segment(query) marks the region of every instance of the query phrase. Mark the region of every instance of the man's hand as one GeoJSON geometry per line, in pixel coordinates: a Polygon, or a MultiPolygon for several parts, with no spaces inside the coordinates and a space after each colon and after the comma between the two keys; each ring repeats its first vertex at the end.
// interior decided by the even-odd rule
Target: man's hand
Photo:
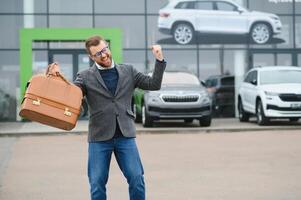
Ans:
{"type": "Polygon", "coordinates": [[[49,64],[46,72],[46,75],[50,74],[55,75],[57,75],[61,73],[60,69],[59,64],[55,62],[56,63],[53,63],[49,64]]]}
{"type": "Polygon", "coordinates": [[[160,45],[153,45],[152,48],[152,52],[157,60],[162,61],[163,61],[164,57],[163,56],[162,49],[160,45]]]}

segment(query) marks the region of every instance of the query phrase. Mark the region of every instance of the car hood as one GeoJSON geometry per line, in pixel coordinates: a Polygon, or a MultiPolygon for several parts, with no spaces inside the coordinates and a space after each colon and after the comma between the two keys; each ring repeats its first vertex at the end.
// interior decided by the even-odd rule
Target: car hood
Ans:
{"type": "Polygon", "coordinates": [[[172,94],[176,94],[180,95],[189,94],[194,93],[192,94],[203,92],[207,92],[207,91],[204,87],[200,86],[173,86],[163,85],[159,91],[149,91],[149,93],[156,94],[154,93],[165,94],[165,93],[172,94]]]}
{"type": "Polygon", "coordinates": [[[301,94],[301,84],[275,84],[271,85],[272,84],[268,85],[262,85],[261,87],[263,91],[278,93],[286,93],[286,94],[290,93],[301,94]]]}
{"type": "Polygon", "coordinates": [[[277,15],[270,13],[264,12],[254,11],[250,11],[249,14],[256,16],[264,16],[275,17],[279,17],[277,15]]]}

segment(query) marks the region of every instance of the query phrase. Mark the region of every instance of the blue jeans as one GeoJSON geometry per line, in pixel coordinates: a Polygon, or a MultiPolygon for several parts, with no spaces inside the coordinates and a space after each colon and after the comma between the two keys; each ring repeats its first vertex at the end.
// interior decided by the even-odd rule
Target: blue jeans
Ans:
{"type": "Polygon", "coordinates": [[[106,185],[108,180],[110,163],[111,159],[112,152],[114,152],[117,162],[123,174],[126,178],[129,185],[129,192],[130,200],[145,200],[145,191],[144,178],[143,176],[144,172],[143,167],[141,162],[136,144],[135,138],[116,137],[110,140],[101,142],[89,143],[88,170],[88,175],[90,184],[90,188],[91,200],[106,200],[106,185]]]}

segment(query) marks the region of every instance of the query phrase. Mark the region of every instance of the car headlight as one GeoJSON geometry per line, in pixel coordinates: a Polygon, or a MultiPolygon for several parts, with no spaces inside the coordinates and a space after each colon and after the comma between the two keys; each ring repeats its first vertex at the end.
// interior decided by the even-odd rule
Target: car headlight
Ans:
{"type": "Polygon", "coordinates": [[[271,16],[270,17],[270,18],[276,21],[279,21],[280,20],[279,17],[271,16]]]}
{"type": "Polygon", "coordinates": [[[265,91],[265,95],[268,96],[278,96],[279,94],[278,93],[265,91]]]}
{"type": "Polygon", "coordinates": [[[148,96],[148,101],[151,102],[156,102],[160,101],[159,94],[157,93],[150,93],[148,96]]]}
{"type": "Polygon", "coordinates": [[[202,98],[202,103],[205,104],[209,104],[210,102],[210,97],[208,96],[202,98]]]}

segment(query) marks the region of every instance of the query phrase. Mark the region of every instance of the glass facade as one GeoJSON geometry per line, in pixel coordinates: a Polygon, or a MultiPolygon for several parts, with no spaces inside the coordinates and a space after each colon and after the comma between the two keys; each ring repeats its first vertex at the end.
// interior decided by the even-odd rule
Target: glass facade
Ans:
{"type": "MultiPolygon", "coordinates": [[[[301,65],[301,2],[297,0],[284,1],[278,0],[232,0],[234,4],[241,8],[234,11],[226,5],[220,7],[223,11],[218,14],[219,18],[213,19],[208,12],[206,18],[194,19],[199,23],[195,29],[207,26],[206,30],[218,28],[226,32],[221,33],[216,30],[194,35],[193,40],[187,44],[179,44],[171,35],[160,31],[158,25],[159,10],[165,7],[171,0],[133,0],[123,1],[113,0],[109,1],[93,0],[66,0],[62,1],[58,0],[3,0],[0,9],[0,23],[1,29],[0,38],[0,121],[16,121],[20,87],[19,80],[19,48],[20,44],[18,31],[22,28],[120,28],[123,33],[123,61],[133,65],[141,72],[149,72],[153,69],[154,59],[149,47],[153,44],[160,44],[163,48],[165,57],[168,62],[168,70],[188,71],[195,74],[203,80],[212,75],[228,74],[235,75],[239,68],[238,63],[245,63],[246,70],[258,65],[301,65]],[[277,16],[280,20],[282,25],[281,31],[264,44],[258,44],[250,39],[250,34],[237,34],[232,32],[247,26],[246,19],[255,12],[256,16],[265,15],[271,21],[277,16]],[[232,24],[240,24],[239,27],[228,27],[232,24]],[[237,19],[237,23],[230,23],[233,18],[237,19]],[[216,23],[209,23],[209,19],[216,23]]],[[[33,42],[33,74],[40,73],[44,71],[48,62],[52,59],[57,59],[66,64],[65,69],[66,76],[72,79],[77,70],[89,67],[89,61],[84,49],[83,41],[75,41],[70,44],[47,41],[33,42]],[[71,60],[79,66],[71,68],[71,60]],[[69,51],[73,49],[77,51],[73,53],[69,51]]],[[[194,13],[201,12],[195,8],[194,13]]],[[[248,29],[253,29],[254,24],[248,29]]]]}

